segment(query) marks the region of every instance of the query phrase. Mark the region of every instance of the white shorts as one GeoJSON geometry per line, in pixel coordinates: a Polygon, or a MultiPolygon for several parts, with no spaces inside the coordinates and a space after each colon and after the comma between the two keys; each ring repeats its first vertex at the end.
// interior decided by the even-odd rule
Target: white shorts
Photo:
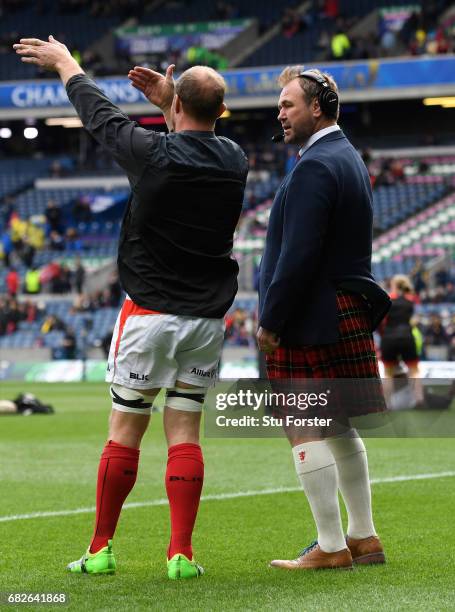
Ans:
{"type": "Polygon", "coordinates": [[[171,388],[179,381],[206,388],[211,386],[216,382],[220,357],[224,338],[224,320],[157,313],[138,306],[127,297],[117,319],[109,352],[106,381],[134,389],[171,388]]]}

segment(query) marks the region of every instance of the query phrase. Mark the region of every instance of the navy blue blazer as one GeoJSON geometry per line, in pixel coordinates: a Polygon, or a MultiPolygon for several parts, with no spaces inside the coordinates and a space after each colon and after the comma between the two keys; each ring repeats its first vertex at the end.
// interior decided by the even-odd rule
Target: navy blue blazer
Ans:
{"type": "Polygon", "coordinates": [[[363,294],[370,304],[372,329],[376,327],[390,307],[390,299],[374,280],[371,270],[372,228],[373,217],[372,194],[368,172],[359,154],[340,130],[325,135],[308,148],[290,173],[285,177],[276,194],[271,210],[264,253],[261,263],[259,286],[259,322],[262,327],[279,335],[283,346],[296,346],[337,342],[338,326],[336,307],[336,290],[341,288],[363,294]]]}

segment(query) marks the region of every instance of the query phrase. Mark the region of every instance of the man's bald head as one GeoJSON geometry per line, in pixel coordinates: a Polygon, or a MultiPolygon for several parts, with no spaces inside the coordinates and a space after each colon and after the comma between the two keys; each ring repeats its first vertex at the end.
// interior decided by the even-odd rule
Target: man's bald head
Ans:
{"type": "Polygon", "coordinates": [[[219,117],[221,105],[223,104],[226,88],[226,84],[222,76],[211,68],[204,66],[195,66],[184,71],[176,82],[175,89],[175,93],[179,96],[184,112],[192,118],[202,122],[214,122],[219,117]]]}

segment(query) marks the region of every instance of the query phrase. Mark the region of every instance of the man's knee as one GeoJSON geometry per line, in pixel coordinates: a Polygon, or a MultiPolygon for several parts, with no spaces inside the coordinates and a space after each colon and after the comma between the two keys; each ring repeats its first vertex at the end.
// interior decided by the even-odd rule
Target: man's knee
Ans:
{"type": "Polygon", "coordinates": [[[140,390],[132,389],[113,383],[110,388],[110,394],[112,398],[112,409],[120,412],[136,414],[147,416],[151,414],[153,402],[156,393],[151,395],[151,390],[145,390],[148,392],[143,394],[140,390]]]}
{"type": "Polygon", "coordinates": [[[183,387],[178,384],[175,387],[167,390],[166,397],[166,407],[186,412],[195,413],[201,413],[207,390],[208,389],[200,387],[183,387]]]}

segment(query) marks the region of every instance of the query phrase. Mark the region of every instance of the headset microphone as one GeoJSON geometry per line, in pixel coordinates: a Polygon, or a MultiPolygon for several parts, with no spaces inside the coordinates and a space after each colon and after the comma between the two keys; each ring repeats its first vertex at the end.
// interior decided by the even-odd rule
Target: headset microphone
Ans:
{"type": "Polygon", "coordinates": [[[284,139],[284,133],[282,132],[280,132],[272,136],[271,140],[275,143],[282,142],[284,139]]]}

